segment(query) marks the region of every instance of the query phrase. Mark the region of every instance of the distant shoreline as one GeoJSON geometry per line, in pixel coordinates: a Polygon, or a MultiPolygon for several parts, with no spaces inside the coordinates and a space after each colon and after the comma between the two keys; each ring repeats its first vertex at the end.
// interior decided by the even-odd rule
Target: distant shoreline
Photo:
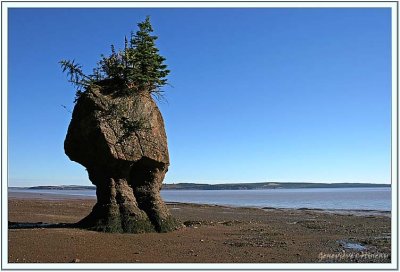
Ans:
{"type": "MultiPolygon", "coordinates": [[[[272,189],[291,189],[324,188],[378,188],[385,187],[383,188],[391,187],[391,184],[358,183],[301,183],[279,182],[263,182],[261,183],[241,183],[219,184],[209,184],[187,183],[163,184],[162,190],[249,190],[272,189]]],[[[95,190],[96,186],[67,185],[60,185],[58,186],[43,186],[21,187],[9,187],[9,189],[40,190],[95,190]]]]}

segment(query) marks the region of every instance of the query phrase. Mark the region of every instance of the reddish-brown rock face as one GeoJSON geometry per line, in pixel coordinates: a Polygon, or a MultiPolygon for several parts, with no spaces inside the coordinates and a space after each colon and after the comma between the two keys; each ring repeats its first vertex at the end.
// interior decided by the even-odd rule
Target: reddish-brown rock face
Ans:
{"type": "Polygon", "coordinates": [[[170,214],[159,193],[169,165],[169,158],[167,142],[163,119],[157,105],[149,94],[142,93],[131,96],[116,96],[114,92],[105,93],[104,88],[96,87],[88,90],[80,96],[75,106],[64,145],[65,152],[70,159],[83,165],[87,169],[91,182],[96,186],[97,202],[90,214],[77,224],[82,227],[101,231],[134,233],[156,231],[163,232],[177,229],[181,225],[170,214]]]}

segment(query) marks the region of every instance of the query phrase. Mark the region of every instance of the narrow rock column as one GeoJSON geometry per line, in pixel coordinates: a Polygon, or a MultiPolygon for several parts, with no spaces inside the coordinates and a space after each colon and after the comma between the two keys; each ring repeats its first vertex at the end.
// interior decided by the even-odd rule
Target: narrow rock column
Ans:
{"type": "Polygon", "coordinates": [[[151,232],[155,231],[154,227],[145,212],[139,208],[135,197],[133,193],[133,189],[128,185],[127,179],[119,178],[113,178],[105,176],[104,173],[99,175],[99,171],[93,172],[89,172],[89,176],[91,180],[96,186],[97,203],[93,208],[91,213],[79,222],[78,221],[78,226],[93,230],[108,232],[127,232],[132,233],[151,232]]]}

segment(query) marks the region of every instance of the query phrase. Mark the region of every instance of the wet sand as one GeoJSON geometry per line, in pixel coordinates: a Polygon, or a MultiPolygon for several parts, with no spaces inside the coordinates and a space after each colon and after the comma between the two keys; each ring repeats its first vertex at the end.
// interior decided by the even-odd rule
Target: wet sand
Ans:
{"type": "MultiPolygon", "coordinates": [[[[121,234],[105,233],[69,228],[8,229],[9,262],[24,263],[61,263],[70,262],[93,263],[252,263],[375,262],[390,262],[391,233],[390,224],[390,215],[338,214],[330,212],[308,210],[237,208],[207,205],[168,203],[169,207],[174,216],[186,224],[185,228],[169,233],[121,234]]],[[[68,197],[59,195],[12,193],[9,196],[9,207],[8,220],[14,222],[75,223],[88,214],[95,203],[95,199],[91,198],[68,197]]]]}

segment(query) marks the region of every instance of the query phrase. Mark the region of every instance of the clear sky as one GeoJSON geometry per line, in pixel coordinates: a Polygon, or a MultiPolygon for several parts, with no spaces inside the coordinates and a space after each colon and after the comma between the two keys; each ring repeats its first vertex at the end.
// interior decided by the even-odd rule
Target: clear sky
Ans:
{"type": "Polygon", "coordinates": [[[280,9],[275,8],[253,9],[9,9],[8,145],[9,186],[71,184],[90,185],[85,169],[64,155],[63,143],[72,114],[60,105],[72,110],[75,90],[61,70],[58,61],[62,59],[75,59],[90,73],[102,53],[110,53],[110,43],[122,47],[124,36],[136,29],[136,24],[150,14],[161,55],[166,57],[171,72],[169,80],[173,87],[165,87],[166,101],[158,102],[166,124],[171,163],[165,182],[199,182],[203,183],[280,181],[285,182],[359,182],[390,183],[391,69],[391,24],[390,9],[378,8],[344,8],[280,9]]]}

